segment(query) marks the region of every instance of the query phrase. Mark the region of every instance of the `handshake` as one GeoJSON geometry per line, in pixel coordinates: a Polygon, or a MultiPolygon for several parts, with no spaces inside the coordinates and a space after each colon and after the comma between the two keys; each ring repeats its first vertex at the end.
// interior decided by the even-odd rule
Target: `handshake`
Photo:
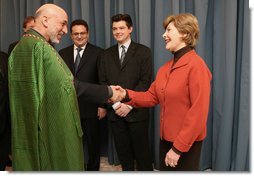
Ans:
{"type": "Polygon", "coordinates": [[[114,103],[122,101],[126,96],[126,90],[124,89],[120,86],[115,86],[111,85],[110,87],[111,87],[113,94],[111,98],[110,97],[109,102],[114,103]]]}

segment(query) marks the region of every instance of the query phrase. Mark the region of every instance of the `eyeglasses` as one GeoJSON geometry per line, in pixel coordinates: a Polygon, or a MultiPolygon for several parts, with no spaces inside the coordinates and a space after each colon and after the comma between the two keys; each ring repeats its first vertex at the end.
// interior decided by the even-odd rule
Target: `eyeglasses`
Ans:
{"type": "Polygon", "coordinates": [[[86,32],[82,32],[78,33],[73,33],[71,34],[75,37],[78,37],[79,35],[82,36],[86,35],[88,33],[86,32]]]}

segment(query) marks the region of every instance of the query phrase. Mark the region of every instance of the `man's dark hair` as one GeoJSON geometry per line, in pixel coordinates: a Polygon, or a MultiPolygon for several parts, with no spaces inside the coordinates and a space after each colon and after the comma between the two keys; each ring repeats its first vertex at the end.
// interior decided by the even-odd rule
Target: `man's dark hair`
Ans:
{"type": "Polygon", "coordinates": [[[87,30],[88,33],[89,29],[87,22],[81,19],[77,19],[77,20],[72,21],[70,28],[70,32],[72,33],[72,27],[76,25],[83,25],[87,30]]]}
{"type": "Polygon", "coordinates": [[[24,19],[23,24],[23,28],[26,28],[28,22],[29,23],[31,21],[35,21],[35,18],[32,16],[28,16],[24,19]]]}
{"type": "Polygon", "coordinates": [[[114,16],[111,18],[111,24],[113,24],[113,22],[125,21],[128,28],[132,27],[133,26],[131,17],[129,16],[131,15],[125,14],[118,14],[114,16]]]}

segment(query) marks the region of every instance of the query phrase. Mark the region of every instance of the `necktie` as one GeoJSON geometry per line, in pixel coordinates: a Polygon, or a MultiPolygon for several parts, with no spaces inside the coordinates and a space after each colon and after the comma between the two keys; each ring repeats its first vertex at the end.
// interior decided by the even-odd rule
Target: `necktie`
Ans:
{"type": "Polygon", "coordinates": [[[77,53],[75,63],[75,73],[77,73],[78,67],[81,59],[80,52],[82,49],[83,48],[75,48],[77,49],[77,53]]]}
{"type": "Polygon", "coordinates": [[[120,60],[120,61],[121,66],[123,62],[126,54],[125,47],[124,45],[120,46],[122,47],[122,50],[120,60]]]}

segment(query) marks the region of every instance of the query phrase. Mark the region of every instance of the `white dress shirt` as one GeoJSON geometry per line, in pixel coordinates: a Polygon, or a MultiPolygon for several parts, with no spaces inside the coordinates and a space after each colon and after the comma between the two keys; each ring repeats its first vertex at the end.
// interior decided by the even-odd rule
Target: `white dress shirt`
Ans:
{"type": "MultiPolygon", "coordinates": [[[[74,47],[74,62],[75,64],[76,57],[78,53],[77,52],[77,48],[78,48],[75,44],[74,47]]],[[[83,49],[79,52],[81,59],[82,57],[82,56],[86,47],[87,44],[86,44],[80,48],[82,48],[83,49]]]]}

